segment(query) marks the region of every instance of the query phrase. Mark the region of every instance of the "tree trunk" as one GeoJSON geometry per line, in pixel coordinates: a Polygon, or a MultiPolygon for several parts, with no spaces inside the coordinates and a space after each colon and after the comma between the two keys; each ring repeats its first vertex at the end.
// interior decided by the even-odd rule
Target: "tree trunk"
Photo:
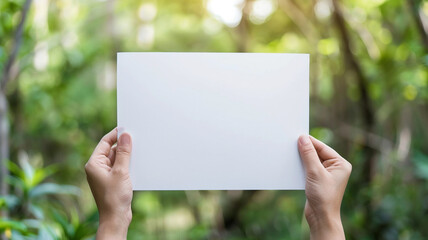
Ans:
{"type": "Polygon", "coordinates": [[[6,183],[6,178],[9,174],[8,168],[7,168],[6,164],[9,158],[9,124],[7,116],[8,109],[6,95],[0,90],[0,174],[1,178],[0,183],[0,195],[5,197],[8,193],[8,186],[6,183]]]}
{"type": "MultiPolygon", "coordinates": [[[[7,115],[8,109],[7,100],[5,94],[0,90],[0,196],[4,196],[8,195],[9,191],[8,186],[6,180],[9,174],[9,172],[6,164],[9,159],[9,124],[7,115]]],[[[0,218],[7,219],[8,217],[8,213],[7,208],[0,211],[0,218]]],[[[0,239],[5,240],[7,236],[3,235],[0,235],[0,239]]]]}
{"type": "MultiPolygon", "coordinates": [[[[0,84],[0,196],[6,196],[9,192],[8,185],[6,181],[7,177],[9,176],[9,172],[6,164],[9,159],[9,123],[7,113],[8,115],[8,104],[6,96],[6,88],[7,84],[10,80],[10,74],[13,64],[14,64],[18,54],[22,39],[22,35],[25,21],[27,17],[28,13],[32,0],[26,0],[23,6],[21,14],[21,18],[14,35],[13,44],[12,50],[4,67],[0,84]]],[[[1,212],[0,215],[3,219],[8,217],[8,213],[7,209],[1,212]]],[[[2,239],[6,239],[6,236],[2,234],[0,237],[2,239]]]]}
{"type": "MultiPolygon", "coordinates": [[[[375,118],[372,105],[368,91],[368,81],[358,60],[352,52],[352,42],[346,27],[346,21],[339,5],[339,0],[333,0],[333,16],[340,38],[345,62],[356,75],[357,84],[361,99],[361,112],[363,119],[363,124],[366,132],[370,133],[374,130],[375,122],[375,118]]],[[[362,175],[361,186],[369,189],[375,170],[375,150],[366,144],[362,148],[364,160],[362,168],[363,170],[362,175]]],[[[366,224],[370,225],[373,218],[372,205],[371,201],[368,197],[364,197],[362,204],[363,204],[365,211],[365,220],[366,224]]],[[[369,135],[368,133],[364,142],[369,143],[369,135]]]]}

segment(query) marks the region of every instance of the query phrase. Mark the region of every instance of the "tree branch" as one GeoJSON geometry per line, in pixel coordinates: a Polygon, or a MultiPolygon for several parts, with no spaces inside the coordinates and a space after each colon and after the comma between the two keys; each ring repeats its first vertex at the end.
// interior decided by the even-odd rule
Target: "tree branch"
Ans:
{"type": "Polygon", "coordinates": [[[419,9],[420,1],[414,0],[407,0],[407,3],[410,9],[410,12],[413,19],[416,25],[417,31],[418,31],[421,38],[422,43],[425,49],[425,51],[428,51],[428,34],[425,29],[421,18],[420,16],[419,9]]]}
{"type": "Polygon", "coordinates": [[[312,44],[316,44],[318,39],[319,39],[316,28],[309,17],[306,15],[299,5],[293,0],[281,0],[278,5],[287,15],[299,29],[303,35],[307,38],[309,43],[312,44]]]}
{"type": "Polygon", "coordinates": [[[347,29],[346,28],[345,20],[336,0],[333,0],[333,9],[334,7],[333,16],[336,24],[339,31],[343,49],[344,53],[345,60],[355,73],[357,78],[357,82],[361,98],[362,104],[362,110],[364,118],[364,123],[367,130],[371,130],[371,129],[374,124],[374,116],[373,111],[369,97],[368,92],[368,82],[358,61],[353,54],[351,50],[352,43],[347,29]]]}
{"type": "Polygon", "coordinates": [[[249,0],[244,0],[243,5],[242,12],[242,16],[241,20],[239,24],[236,28],[236,31],[238,35],[237,46],[237,52],[247,52],[248,50],[248,44],[249,46],[248,37],[249,25],[250,25],[249,21],[248,17],[249,18],[248,14],[250,10],[249,8],[251,4],[249,0]]]}
{"type": "Polygon", "coordinates": [[[4,91],[9,80],[10,72],[11,69],[13,65],[18,54],[22,39],[22,35],[24,26],[32,0],[26,0],[26,1],[23,6],[21,15],[21,19],[15,32],[14,39],[14,44],[10,55],[7,61],[4,69],[3,72],[0,84],[0,91],[4,91]]]}
{"type": "Polygon", "coordinates": [[[240,215],[241,210],[243,210],[248,204],[256,194],[259,190],[245,190],[247,191],[243,191],[239,198],[235,199],[228,199],[229,204],[223,212],[224,212],[224,222],[223,222],[225,230],[230,230],[240,225],[239,215],[240,215]]]}

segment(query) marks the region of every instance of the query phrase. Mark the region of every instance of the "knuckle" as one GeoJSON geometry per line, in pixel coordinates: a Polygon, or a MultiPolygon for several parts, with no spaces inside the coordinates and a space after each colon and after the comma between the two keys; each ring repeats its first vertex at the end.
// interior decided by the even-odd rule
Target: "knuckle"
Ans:
{"type": "Polygon", "coordinates": [[[353,168],[351,163],[349,162],[347,162],[348,171],[351,172],[352,172],[352,168],[353,168]]]}
{"type": "Polygon", "coordinates": [[[124,156],[126,157],[130,156],[130,151],[127,149],[123,147],[117,147],[116,151],[116,155],[124,156]]]}
{"type": "Polygon", "coordinates": [[[351,173],[352,169],[352,164],[346,160],[347,159],[342,158],[344,163],[344,167],[348,173],[351,173]]]}
{"type": "Polygon", "coordinates": [[[87,175],[88,174],[90,173],[92,169],[92,165],[90,161],[89,161],[85,164],[84,168],[87,175]]]}
{"type": "Polygon", "coordinates": [[[313,146],[307,145],[303,146],[301,148],[301,153],[304,155],[308,155],[314,152],[315,150],[311,147],[313,146]]]}
{"type": "Polygon", "coordinates": [[[108,133],[104,135],[101,139],[101,141],[107,141],[109,138],[108,133]]]}

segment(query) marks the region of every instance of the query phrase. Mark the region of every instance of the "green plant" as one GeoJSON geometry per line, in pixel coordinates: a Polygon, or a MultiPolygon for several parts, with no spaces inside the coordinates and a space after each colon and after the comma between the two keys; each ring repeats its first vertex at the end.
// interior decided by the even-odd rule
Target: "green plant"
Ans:
{"type": "Polygon", "coordinates": [[[78,196],[81,190],[76,186],[53,183],[48,181],[51,176],[59,170],[58,165],[51,165],[44,167],[35,167],[31,165],[27,159],[23,156],[20,160],[18,165],[11,161],[8,162],[8,169],[12,174],[8,177],[8,181],[11,192],[9,195],[0,197],[0,209],[7,211],[10,218],[0,219],[0,233],[4,233],[5,236],[12,239],[25,239],[29,238],[50,239],[84,239],[93,235],[96,228],[92,224],[96,222],[96,217],[89,218],[89,221],[81,221],[77,213],[77,209],[66,206],[67,201],[74,201],[73,196],[78,196]]]}

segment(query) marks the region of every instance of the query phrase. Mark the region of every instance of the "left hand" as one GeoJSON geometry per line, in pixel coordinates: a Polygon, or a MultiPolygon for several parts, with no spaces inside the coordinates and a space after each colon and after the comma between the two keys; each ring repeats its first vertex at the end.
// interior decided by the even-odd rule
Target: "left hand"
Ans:
{"type": "Polygon", "coordinates": [[[132,147],[131,136],[127,133],[123,133],[117,142],[117,146],[113,146],[117,140],[117,129],[114,129],[103,137],[95,149],[89,160],[85,166],[85,170],[87,175],[87,179],[94,197],[99,211],[100,223],[97,233],[97,239],[126,239],[128,228],[132,218],[131,203],[133,194],[131,182],[129,174],[129,165],[132,147]]]}

